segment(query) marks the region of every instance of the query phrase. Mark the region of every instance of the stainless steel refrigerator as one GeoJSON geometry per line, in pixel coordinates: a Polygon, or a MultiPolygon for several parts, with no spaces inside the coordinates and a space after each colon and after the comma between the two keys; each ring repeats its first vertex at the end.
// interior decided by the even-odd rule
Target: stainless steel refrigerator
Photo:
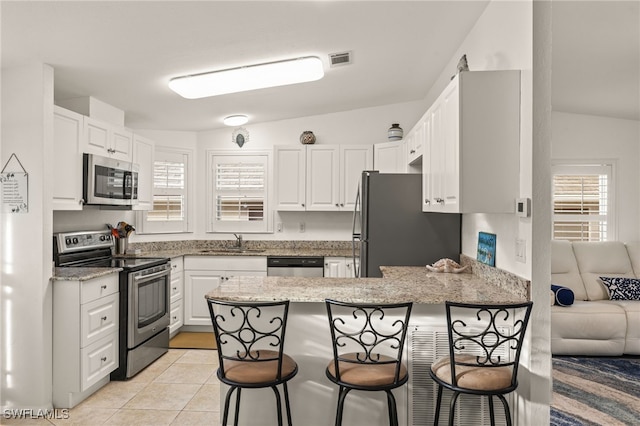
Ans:
{"type": "Polygon", "coordinates": [[[442,258],[448,258],[458,261],[461,249],[461,214],[422,212],[422,176],[418,174],[382,174],[376,171],[363,171],[353,219],[353,246],[354,264],[359,256],[359,277],[381,277],[380,266],[425,266],[433,263],[442,258]]]}

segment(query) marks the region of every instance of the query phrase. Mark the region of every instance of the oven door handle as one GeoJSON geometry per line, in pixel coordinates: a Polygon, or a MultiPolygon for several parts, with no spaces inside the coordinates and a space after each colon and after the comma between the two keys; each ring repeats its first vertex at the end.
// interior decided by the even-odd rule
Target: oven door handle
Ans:
{"type": "Polygon", "coordinates": [[[162,271],[147,275],[141,276],[134,276],[134,280],[136,283],[141,282],[149,281],[157,278],[162,276],[166,276],[169,275],[170,271],[171,270],[167,269],[162,271]]]}

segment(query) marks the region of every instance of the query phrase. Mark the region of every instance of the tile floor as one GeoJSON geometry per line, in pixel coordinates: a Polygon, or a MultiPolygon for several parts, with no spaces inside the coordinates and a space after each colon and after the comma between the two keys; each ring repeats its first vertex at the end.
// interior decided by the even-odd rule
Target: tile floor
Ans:
{"type": "Polygon", "coordinates": [[[217,352],[213,350],[170,349],[166,354],[130,380],[123,382],[111,382],[69,411],[69,419],[5,419],[0,416],[0,425],[80,425],[84,426],[103,425],[147,425],[151,426],[166,425],[216,425],[220,424],[219,403],[220,386],[215,372],[218,366],[217,352]]]}

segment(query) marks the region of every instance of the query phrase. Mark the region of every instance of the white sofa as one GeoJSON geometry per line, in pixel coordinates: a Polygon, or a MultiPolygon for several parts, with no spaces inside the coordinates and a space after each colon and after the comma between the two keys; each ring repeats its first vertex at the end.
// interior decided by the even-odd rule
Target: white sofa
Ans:
{"type": "Polygon", "coordinates": [[[553,240],[552,244],[551,283],[571,288],[575,296],[575,302],[569,307],[555,305],[551,307],[551,350],[553,355],[578,355],[615,356],[625,354],[640,355],[640,301],[609,300],[609,293],[599,277],[617,277],[640,278],[640,243],[604,242],[574,242],[553,240]]]}

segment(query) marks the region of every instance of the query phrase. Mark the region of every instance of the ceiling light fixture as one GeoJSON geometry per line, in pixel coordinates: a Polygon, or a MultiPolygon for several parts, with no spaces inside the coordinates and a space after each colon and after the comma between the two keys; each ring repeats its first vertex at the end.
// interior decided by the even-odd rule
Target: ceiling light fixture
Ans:
{"type": "Polygon", "coordinates": [[[184,98],[193,99],[271,87],[287,85],[318,80],[324,76],[323,64],[319,57],[309,56],[290,60],[286,60],[223,70],[173,78],[169,82],[169,87],[184,98]]]}
{"type": "Polygon", "coordinates": [[[223,123],[228,126],[240,126],[246,124],[248,121],[248,117],[245,115],[232,115],[224,118],[223,123]]]}

